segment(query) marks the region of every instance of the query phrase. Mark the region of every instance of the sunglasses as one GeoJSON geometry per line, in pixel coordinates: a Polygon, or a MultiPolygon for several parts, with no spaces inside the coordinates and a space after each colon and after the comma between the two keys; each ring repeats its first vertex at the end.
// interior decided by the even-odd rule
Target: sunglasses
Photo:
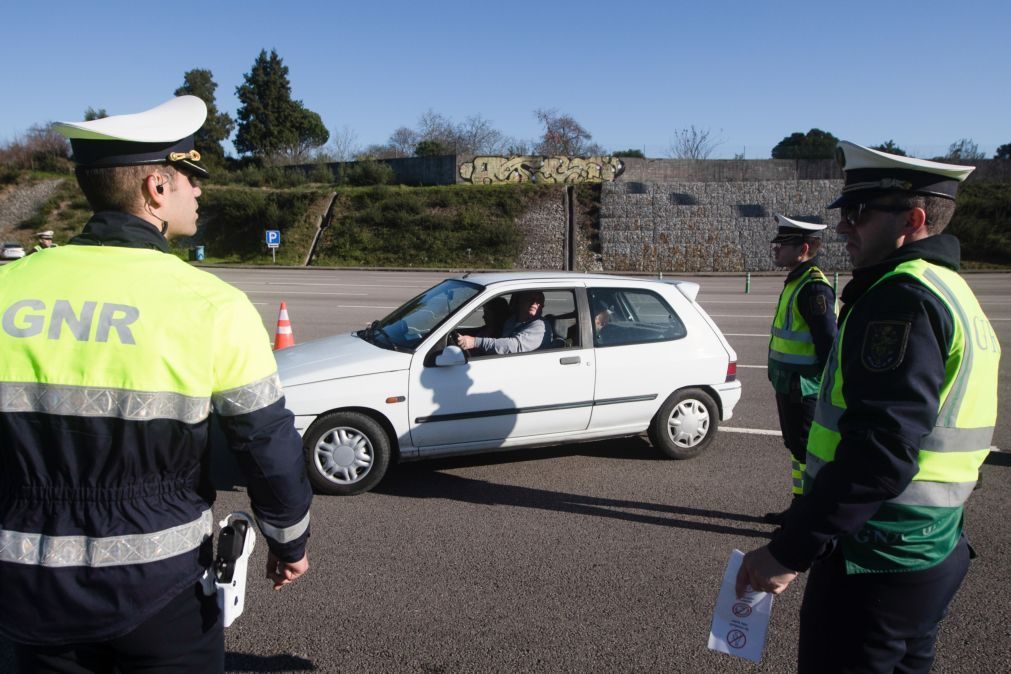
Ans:
{"type": "Polygon", "coordinates": [[[861,203],[851,206],[845,206],[840,209],[841,218],[847,222],[850,226],[856,226],[863,220],[865,215],[872,211],[891,213],[901,213],[911,210],[911,207],[905,206],[890,206],[861,203]]]}

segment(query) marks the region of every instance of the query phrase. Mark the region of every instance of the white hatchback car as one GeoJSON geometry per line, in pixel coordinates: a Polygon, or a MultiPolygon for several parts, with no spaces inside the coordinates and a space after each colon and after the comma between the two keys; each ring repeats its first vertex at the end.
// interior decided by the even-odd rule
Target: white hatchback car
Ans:
{"type": "Polygon", "coordinates": [[[19,242],[4,242],[0,251],[0,258],[10,260],[23,258],[27,255],[24,248],[19,242]]]}
{"type": "Polygon", "coordinates": [[[713,321],[695,300],[701,286],[695,283],[568,273],[505,272],[466,275],[442,281],[363,330],[301,344],[275,353],[288,405],[303,436],[310,479],[319,492],[348,495],[368,491],[381,480],[391,462],[634,435],[647,432],[654,446],[672,459],[697,456],[711,443],[720,421],[729,419],[742,391],[736,376],[736,354],[713,321]],[[456,335],[480,330],[484,306],[493,300],[515,306],[520,295],[529,291],[544,293],[542,316],[548,335],[539,349],[505,355],[467,354],[456,345],[456,335]]]}

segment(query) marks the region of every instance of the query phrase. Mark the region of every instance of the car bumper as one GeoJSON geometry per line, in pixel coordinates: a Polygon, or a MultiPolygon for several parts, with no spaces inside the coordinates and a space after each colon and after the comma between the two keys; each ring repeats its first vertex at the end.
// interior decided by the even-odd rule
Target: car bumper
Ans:
{"type": "Polygon", "coordinates": [[[722,413],[721,421],[726,421],[732,418],[734,408],[741,398],[742,388],[740,380],[712,386],[720,399],[720,405],[722,413]]]}

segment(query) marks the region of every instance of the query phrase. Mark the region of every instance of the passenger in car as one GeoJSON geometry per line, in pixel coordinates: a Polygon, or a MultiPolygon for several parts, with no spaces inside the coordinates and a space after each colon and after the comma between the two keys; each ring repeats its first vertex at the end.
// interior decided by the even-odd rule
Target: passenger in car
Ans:
{"type": "Polygon", "coordinates": [[[610,325],[610,321],[611,311],[605,306],[599,303],[594,305],[594,333],[596,342],[600,344],[608,343],[608,333],[614,333],[614,327],[610,325]]]}
{"type": "Polygon", "coordinates": [[[502,336],[497,338],[462,335],[457,336],[457,345],[461,348],[477,354],[507,354],[527,352],[539,349],[551,343],[553,334],[541,316],[544,302],[544,294],[539,291],[528,291],[521,293],[514,298],[514,312],[505,322],[502,329],[502,336]]]}

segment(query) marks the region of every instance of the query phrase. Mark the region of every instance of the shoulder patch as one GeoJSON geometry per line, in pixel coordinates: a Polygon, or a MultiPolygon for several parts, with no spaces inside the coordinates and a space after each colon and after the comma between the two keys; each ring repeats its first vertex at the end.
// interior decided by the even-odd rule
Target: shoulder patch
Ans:
{"type": "Polygon", "coordinates": [[[828,303],[824,295],[820,294],[812,295],[810,302],[810,311],[813,316],[824,316],[828,311],[828,303]]]}
{"type": "Polygon", "coordinates": [[[866,370],[873,372],[883,372],[895,369],[901,364],[904,358],[911,326],[909,321],[886,320],[882,321],[873,321],[868,324],[864,337],[861,356],[861,361],[866,370]]]}

